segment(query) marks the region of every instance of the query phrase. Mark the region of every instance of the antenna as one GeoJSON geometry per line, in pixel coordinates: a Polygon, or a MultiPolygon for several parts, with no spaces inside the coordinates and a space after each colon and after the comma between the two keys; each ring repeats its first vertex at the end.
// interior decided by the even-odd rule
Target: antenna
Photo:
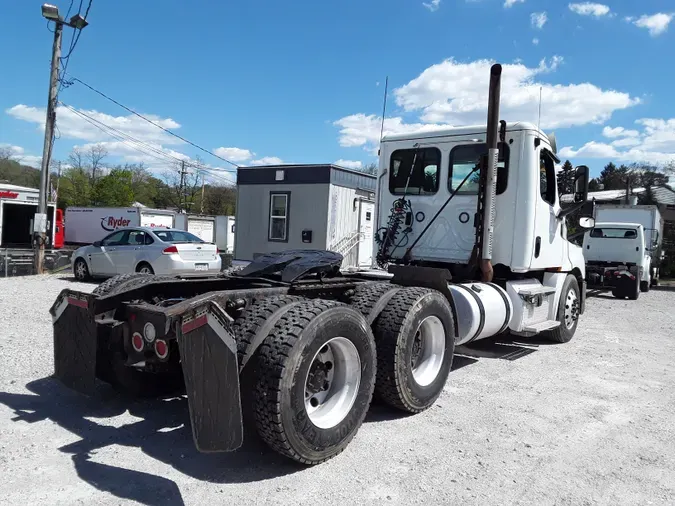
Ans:
{"type": "Polygon", "coordinates": [[[539,108],[538,119],[538,129],[540,129],[541,117],[542,98],[542,91],[543,87],[541,85],[540,87],[539,108]]]}
{"type": "Polygon", "coordinates": [[[384,124],[386,112],[387,97],[388,85],[388,77],[387,75],[385,82],[385,86],[383,104],[383,109],[381,126],[380,143],[382,142],[384,124]]]}

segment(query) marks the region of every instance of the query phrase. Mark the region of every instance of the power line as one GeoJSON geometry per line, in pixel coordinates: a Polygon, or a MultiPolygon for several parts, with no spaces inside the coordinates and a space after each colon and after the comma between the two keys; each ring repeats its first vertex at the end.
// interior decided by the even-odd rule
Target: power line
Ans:
{"type": "MultiPolygon", "coordinates": [[[[114,138],[135,150],[145,154],[150,157],[165,163],[185,163],[185,160],[172,155],[155,146],[146,143],[110,126],[71,106],[61,101],[62,105],[107,135],[114,138]]],[[[218,174],[217,169],[190,162],[186,162],[187,166],[197,169],[198,172],[207,174],[212,177],[233,184],[232,180],[218,174]]],[[[228,172],[234,172],[230,169],[221,169],[228,172]]]]}
{"type": "Polygon", "coordinates": [[[124,105],[88,84],[73,76],[72,81],[74,82],[78,82],[96,93],[142,119],[169,134],[191,145],[194,147],[231,165],[238,168],[239,165],[210,151],[175,133],[170,130],[163,127],[155,122],[144,116],[124,105]]]}

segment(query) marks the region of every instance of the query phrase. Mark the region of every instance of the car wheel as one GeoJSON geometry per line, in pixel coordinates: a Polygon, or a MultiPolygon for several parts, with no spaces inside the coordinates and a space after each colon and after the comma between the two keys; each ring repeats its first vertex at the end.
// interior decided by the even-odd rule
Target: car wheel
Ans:
{"type": "Polygon", "coordinates": [[[78,258],[73,265],[73,269],[74,277],[79,281],[85,281],[89,280],[91,276],[86,262],[83,258],[78,258]]]}
{"type": "Polygon", "coordinates": [[[154,270],[152,269],[151,265],[145,262],[139,264],[137,268],[136,272],[143,274],[154,274],[154,270]]]}

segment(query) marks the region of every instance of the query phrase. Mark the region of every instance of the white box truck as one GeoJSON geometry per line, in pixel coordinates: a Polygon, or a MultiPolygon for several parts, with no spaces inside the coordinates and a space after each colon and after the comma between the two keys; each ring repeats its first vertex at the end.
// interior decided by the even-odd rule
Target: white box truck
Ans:
{"type": "Polygon", "coordinates": [[[215,235],[216,243],[220,251],[229,254],[234,254],[235,226],[235,216],[216,216],[215,223],[216,228],[215,235]]]}
{"type": "MultiPolygon", "coordinates": [[[[596,206],[595,213],[595,219],[597,223],[625,223],[638,224],[642,226],[644,230],[645,253],[649,256],[651,265],[649,271],[650,278],[649,287],[658,283],[659,275],[659,268],[662,257],[662,251],[663,221],[661,215],[657,206],[653,205],[602,205],[596,206]]],[[[611,243],[607,243],[607,247],[612,248],[611,243]]]]}
{"type": "Polygon", "coordinates": [[[65,243],[75,245],[91,244],[95,241],[100,240],[110,233],[119,228],[130,226],[167,227],[173,229],[175,222],[175,215],[173,211],[131,207],[127,208],[100,208],[68,207],[65,212],[65,243]]]}

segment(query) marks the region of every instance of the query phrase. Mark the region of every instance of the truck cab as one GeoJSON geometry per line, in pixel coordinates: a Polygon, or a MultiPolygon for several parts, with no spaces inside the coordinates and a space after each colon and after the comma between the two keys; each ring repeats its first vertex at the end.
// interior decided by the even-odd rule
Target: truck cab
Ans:
{"type": "MultiPolygon", "coordinates": [[[[396,200],[404,196],[410,205],[403,214],[399,237],[391,252],[392,259],[401,259],[405,252],[452,193],[457,193],[415,246],[414,258],[423,262],[459,265],[468,263],[476,241],[475,219],[479,189],[479,175],[475,170],[486,151],[486,126],[456,128],[426,134],[388,136],[383,139],[380,157],[380,172],[378,182],[378,227],[381,232],[389,225],[389,211],[396,200]],[[412,160],[416,156],[415,166],[411,174],[412,160]]],[[[493,263],[514,273],[556,269],[566,272],[576,272],[580,279],[584,278],[584,262],[582,249],[568,241],[565,217],[558,195],[556,166],[559,162],[554,142],[533,124],[515,123],[506,127],[504,140],[500,142],[495,203],[493,263]]]]}
{"type": "Polygon", "coordinates": [[[598,222],[590,231],[585,234],[582,247],[586,258],[589,286],[593,288],[610,289],[616,297],[636,299],[641,291],[648,291],[651,283],[651,257],[645,241],[646,237],[644,226],[638,223],[598,222]]]}

